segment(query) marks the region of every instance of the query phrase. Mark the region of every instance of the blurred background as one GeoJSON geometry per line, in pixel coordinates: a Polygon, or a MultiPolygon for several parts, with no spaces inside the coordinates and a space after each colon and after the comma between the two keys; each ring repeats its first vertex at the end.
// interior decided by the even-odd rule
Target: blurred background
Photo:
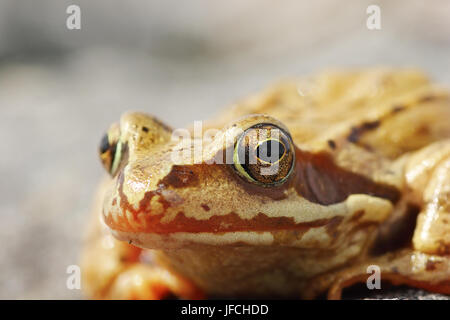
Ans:
{"type": "Polygon", "coordinates": [[[301,1],[238,0],[226,1],[124,1],[0,0],[0,137],[3,143],[0,160],[0,244],[0,298],[49,299],[83,298],[80,290],[68,290],[66,286],[66,266],[78,263],[82,236],[87,222],[96,184],[103,172],[96,153],[99,140],[110,123],[117,120],[122,112],[131,109],[148,111],[175,127],[184,126],[195,120],[210,118],[221,108],[282,78],[302,75],[332,67],[351,67],[379,65],[421,67],[439,82],[450,84],[450,0],[421,1],[344,1],[335,0],[301,1]],[[81,30],[68,30],[66,26],[67,8],[71,3],[81,7],[81,30]],[[367,30],[367,6],[375,3],[381,7],[381,30],[367,30]]]}

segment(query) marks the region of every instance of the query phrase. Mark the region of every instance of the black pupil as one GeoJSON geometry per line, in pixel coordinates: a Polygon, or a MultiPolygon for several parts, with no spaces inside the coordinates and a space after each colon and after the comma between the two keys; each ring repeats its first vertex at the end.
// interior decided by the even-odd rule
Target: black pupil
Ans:
{"type": "Polygon", "coordinates": [[[263,142],[259,144],[256,150],[256,154],[259,159],[264,162],[270,163],[272,164],[277,162],[281,159],[285,152],[286,151],[284,145],[277,140],[271,139],[263,142]]]}
{"type": "Polygon", "coordinates": [[[102,153],[102,154],[109,150],[110,146],[109,143],[108,136],[109,135],[105,134],[102,139],[100,143],[100,153],[102,153]]]}

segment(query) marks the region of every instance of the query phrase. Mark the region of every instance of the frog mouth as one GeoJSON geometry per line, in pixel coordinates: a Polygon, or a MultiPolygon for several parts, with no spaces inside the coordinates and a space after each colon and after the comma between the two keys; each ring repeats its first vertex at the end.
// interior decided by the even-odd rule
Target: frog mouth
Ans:
{"type": "MultiPolygon", "coordinates": [[[[147,192],[137,205],[131,204],[123,190],[124,180],[124,173],[120,171],[117,182],[117,195],[105,202],[103,213],[104,221],[110,229],[122,232],[168,234],[180,232],[191,233],[209,233],[220,234],[232,232],[269,232],[287,230],[294,230],[300,232],[305,232],[312,228],[326,227],[331,230],[342,221],[343,216],[336,216],[318,217],[311,221],[301,222],[297,221],[291,216],[273,216],[266,212],[256,212],[250,217],[244,217],[240,214],[232,211],[222,214],[211,214],[206,218],[197,218],[191,214],[187,215],[183,210],[183,198],[175,191],[164,187],[168,182],[158,184],[159,188],[147,192]],[[153,211],[155,205],[161,209],[158,213],[153,211]],[[171,220],[167,219],[168,211],[171,211],[171,220]]],[[[176,186],[181,183],[183,187],[196,182],[194,174],[188,175],[177,172],[176,179],[167,178],[172,186],[176,186]]],[[[202,204],[196,209],[208,213],[212,212],[210,206],[202,204]]],[[[280,191],[273,195],[277,201],[287,197],[280,191]]]]}
{"type": "Polygon", "coordinates": [[[344,217],[342,216],[336,216],[329,218],[318,219],[313,221],[296,223],[293,217],[269,217],[268,215],[261,213],[250,219],[241,219],[238,214],[232,212],[225,215],[215,215],[206,220],[199,220],[185,216],[181,211],[168,223],[161,222],[165,215],[146,215],[145,220],[143,222],[144,214],[137,212],[128,213],[118,215],[110,214],[105,215],[105,223],[112,229],[120,231],[165,234],[180,232],[195,233],[207,232],[211,233],[220,234],[230,232],[266,232],[288,230],[306,231],[312,228],[326,227],[331,230],[335,228],[340,224],[344,217]]]}

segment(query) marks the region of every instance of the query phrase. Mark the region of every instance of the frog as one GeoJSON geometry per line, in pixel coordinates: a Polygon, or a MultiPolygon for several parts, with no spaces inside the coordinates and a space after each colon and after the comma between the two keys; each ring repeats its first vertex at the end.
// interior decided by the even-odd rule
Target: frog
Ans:
{"type": "Polygon", "coordinates": [[[448,295],[450,290],[450,95],[446,88],[434,82],[421,70],[401,68],[375,67],[349,70],[327,70],[311,75],[281,81],[228,107],[214,119],[204,122],[202,128],[188,127],[181,134],[157,118],[142,112],[127,112],[108,129],[99,146],[100,159],[107,172],[98,189],[81,259],[83,286],[86,296],[95,299],[163,299],[258,298],[341,299],[346,289],[367,283],[374,267],[382,282],[397,286],[403,285],[448,295]]]}

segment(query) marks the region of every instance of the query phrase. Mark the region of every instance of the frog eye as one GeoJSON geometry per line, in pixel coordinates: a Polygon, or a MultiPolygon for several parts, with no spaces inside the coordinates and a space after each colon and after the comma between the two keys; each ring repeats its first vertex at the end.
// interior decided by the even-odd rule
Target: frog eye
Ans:
{"type": "Polygon", "coordinates": [[[267,123],[263,123],[252,126],[241,134],[235,145],[233,157],[234,167],[239,175],[251,182],[265,186],[270,186],[280,184],[286,181],[292,172],[295,161],[295,155],[294,148],[291,136],[287,132],[275,125],[267,123]]]}
{"type": "Polygon", "coordinates": [[[105,169],[113,176],[114,176],[118,169],[123,157],[123,145],[120,139],[120,131],[118,127],[113,125],[103,137],[100,142],[99,151],[101,161],[105,169]]]}

